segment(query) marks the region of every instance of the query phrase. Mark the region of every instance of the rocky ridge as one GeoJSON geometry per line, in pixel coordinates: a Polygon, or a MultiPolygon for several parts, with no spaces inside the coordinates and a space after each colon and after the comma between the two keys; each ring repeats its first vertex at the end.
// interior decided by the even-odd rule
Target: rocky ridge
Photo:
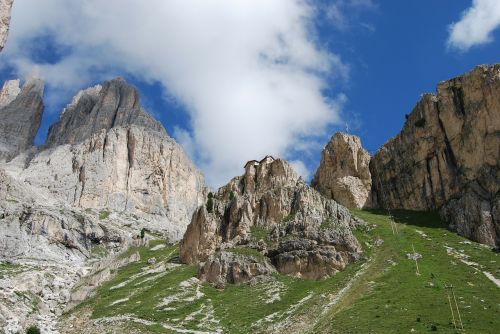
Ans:
{"type": "Polygon", "coordinates": [[[251,280],[255,275],[259,276],[271,272],[269,264],[273,265],[278,272],[300,277],[317,279],[333,275],[361,257],[361,249],[351,229],[362,223],[353,217],[346,208],[331,200],[327,199],[310,187],[300,178],[286,161],[268,156],[260,161],[250,161],[245,166],[245,174],[232,180],[196,211],[180,245],[180,258],[185,263],[202,263],[199,276],[217,285],[223,285],[227,282],[238,282],[251,280]],[[251,259],[250,263],[241,260],[241,258],[227,253],[245,255],[251,259]]]}
{"type": "Polygon", "coordinates": [[[336,133],[323,151],[321,162],[311,185],[323,194],[349,207],[358,208],[366,207],[420,210],[438,210],[451,229],[463,236],[488,245],[498,247],[500,242],[500,173],[500,64],[491,66],[479,66],[470,72],[456,78],[442,82],[438,85],[436,94],[425,94],[408,116],[401,132],[382,146],[371,159],[361,145],[359,138],[341,133],[336,133]]]}
{"type": "Polygon", "coordinates": [[[444,220],[450,224],[450,228],[461,235],[482,243],[494,246],[500,243],[500,64],[490,66],[479,66],[462,76],[442,82],[438,85],[436,94],[425,94],[414,109],[408,116],[402,131],[379,149],[371,160],[370,168],[373,178],[373,193],[375,201],[381,208],[399,208],[421,210],[439,210],[444,220]]]}
{"type": "Polygon", "coordinates": [[[13,2],[13,0],[0,0],[0,52],[1,52],[5,45],[7,38],[10,24],[11,14],[11,10],[13,2]]]}
{"type": "Polygon", "coordinates": [[[372,183],[371,174],[369,168],[370,158],[370,154],[362,147],[360,138],[356,136],[338,132],[331,139],[322,152],[320,165],[316,172],[312,181],[311,186],[328,198],[333,199],[339,203],[349,208],[367,208],[371,206],[371,189],[372,183]]]}
{"type": "Polygon", "coordinates": [[[0,309],[5,310],[0,318],[0,326],[7,334],[22,331],[30,324],[37,324],[44,333],[57,333],[56,320],[69,303],[74,304],[88,296],[99,283],[109,277],[101,270],[90,279],[90,285],[85,285],[71,293],[72,287],[105,263],[116,265],[116,257],[134,243],[142,228],[172,241],[180,240],[194,211],[203,201],[205,190],[203,177],[176,142],[168,136],[164,128],[141,108],[137,90],[118,78],[78,93],[51,128],[47,142],[40,147],[32,147],[33,142],[43,111],[43,86],[40,81],[30,80],[19,90],[19,80],[6,83],[0,95],[0,112],[4,118],[0,128],[3,152],[0,168],[0,224],[4,233],[0,241],[0,260],[3,264],[0,286],[4,288],[0,296],[0,309]]]}
{"type": "Polygon", "coordinates": [[[33,146],[35,136],[39,128],[44,110],[43,97],[43,93],[44,87],[43,82],[37,79],[31,79],[26,81],[21,89],[19,86],[19,80],[6,81],[0,93],[0,117],[2,121],[0,124],[0,162],[11,159],[20,153],[27,150],[33,146]]]}

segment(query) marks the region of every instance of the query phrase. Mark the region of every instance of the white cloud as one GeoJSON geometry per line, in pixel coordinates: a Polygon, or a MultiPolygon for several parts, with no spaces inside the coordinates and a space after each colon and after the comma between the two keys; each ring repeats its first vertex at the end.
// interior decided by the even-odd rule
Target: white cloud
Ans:
{"type": "Polygon", "coordinates": [[[362,27],[372,33],[376,31],[375,26],[368,23],[362,22],[358,23],[359,19],[359,14],[363,11],[375,11],[379,6],[372,0],[335,0],[328,3],[324,9],[326,17],[335,28],[341,31],[346,31],[353,28],[354,24],[362,27]]]}
{"type": "Polygon", "coordinates": [[[294,161],[290,161],[290,163],[293,168],[297,173],[298,175],[304,177],[302,178],[306,180],[310,177],[311,173],[306,166],[303,161],[299,160],[292,160],[294,161]]]}
{"type": "MultiPolygon", "coordinates": [[[[197,159],[210,184],[219,185],[242,172],[242,166],[247,160],[258,159],[266,154],[290,158],[293,152],[325,135],[328,126],[339,121],[339,109],[344,98],[327,98],[324,94],[326,82],[324,78],[347,77],[348,69],[337,55],[327,52],[319,46],[311,24],[318,12],[307,0],[191,0],[175,1],[153,0],[96,0],[78,1],[56,0],[16,0],[14,7],[9,42],[1,59],[16,68],[20,75],[28,76],[35,68],[47,82],[51,91],[64,96],[86,86],[91,80],[102,79],[125,72],[142,80],[161,83],[169,96],[174,96],[189,112],[191,133],[177,127],[175,135],[197,159]],[[64,52],[56,62],[37,64],[33,55],[33,42],[48,38],[64,52]]],[[[361,5],[372,2],[360,0],[361,5]]]]}
{"type": "Polygon", "coordinates": [[[500,0],[474,0],[470,8],[463,12],[461,19],[457,22],[450,25],[449,30],[448,47],[454,48],[462,51],[466,51],[475,45],[479,45],[489,43],[493,40],[492,34],[500,25],[500,0]]]}

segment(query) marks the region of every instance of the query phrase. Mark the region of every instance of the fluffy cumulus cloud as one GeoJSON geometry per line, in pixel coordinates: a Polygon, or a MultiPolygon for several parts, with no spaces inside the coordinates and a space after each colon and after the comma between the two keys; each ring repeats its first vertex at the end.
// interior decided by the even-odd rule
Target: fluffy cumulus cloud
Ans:
{"type": "Polygon", "coordinates": [[[459,21],[450,25],[449,30],[448,46],[462,51],[466,51],[474,46],[488,43],[493,40],[492,34],[500,25],[500,0],[474,0],[471,7],[465,11],[459,21]]]}
{"type": "MultiPolygon", "coordinates": [[[[169,96],[173,96],[188,111],[191,124],[176,128],[174,135],[185,145],[205,173],[210,184],[219,185],[241,172],[245,161],[269,154],[289,158],[317,143],[317,138],[325,135],[326,128],[339,120],[339,109],[344,97],[328,97],[324,94],[326,87],[325,78],[344,77],[348,70],[338,56],[320,48],[312,23],[317,13],[311,2],[304,0],[191,0],[175,1],[153,0],[94,0],[78,1],[56,0],[17,0],[14,7],[10,38],[3,57],[4,63],[14,67],[20,75],[28,76],[35,73],[45,79],[51,92],[73,91],[86,85],[91,81],[125,73],[147,82],[160,82],[169,96]],[[39,52],[50,54],[50,61],[39,62],[39,52]],[[53,50],[45,50],[42,44],[48,40],[53,50]]],[[[309,172],[299,160],[294,162],[304,175],[309,172]]]]}

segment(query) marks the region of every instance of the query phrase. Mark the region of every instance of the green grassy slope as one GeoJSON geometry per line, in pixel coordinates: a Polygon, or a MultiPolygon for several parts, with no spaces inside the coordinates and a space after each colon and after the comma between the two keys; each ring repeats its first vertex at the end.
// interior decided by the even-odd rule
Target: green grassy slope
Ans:
{"type": "Polygon", "coordinates": [[[393,235],[388,217],[382,214],[360,211],[354,213],[373,225],[370,230],[355,232],[365,248],[367,260],[351,266],[334,277],[318,281],[302,280],[277,274],[272,280],[250,285],[230,285],[221,291],[193,279],[197,271],[197,267],[178,264],[177,246],[167,246],[158,250],[152,250],[162,241],[153,241],[148,248],[143,247],[131,249],[129,253],[139,251],[142,259],[119,270],[112,280],[100,287],[95,296],[65,316],[63,332],[84,333],[90,322],[95,329],[104,332],[167,333],[279,333],[391,333],[428,332],[434,328],[443,333],[454,333],[445,284],[453,284],[464,326],[468,333],[495,333],[499,327],[500,289],[482,273],[487,271],[498,277],[500,256],[485,247],[468,241],[446,230],[435,214],[397,211],[395,218],[398,222],[398,235],[393,235]],[[416,275],[415,262],[407,259],[406,254],[412,252],[412,244],[422,256],[418,263],[421,276],[416,275]],[[374,245],[378,237],[385,241],[379,247],[374,245]],[[156,264],[148,264],[148,258],[156,257],[156,264]],[[464,264],[461,260],[478,263],[474,266],[464,264]],[[87,322],[81,321],[85,314],[89,315],[87,322]]]}
{"type": "Polygon", "coordinates": [[[385,241],[380,247],[372,247],[371,263],[370,267],[342,302],[318,323],[313,333],[401,333],[438,331],[442,333],[455,333],[446,286],[453,285],[465,331],[471,333],[498,333],[500,329],[500,289],[486,277],[483,271],[489,272],[498,277],[500,261],[499,254],[482,245],[468,241],[447,230],[436,214],[428,213],[398,211],[394,213],[398,234],[393,236],[390,221],[386,214],[359,211],[354,214],[377,226],[372,230],[359,236],[365,242],[373,244],[378,236],[385,241]],[[413,252],[412,247],[423,256],[418,261],[420,275],[416,275],[416,264],[405,255],[413,252]]]}

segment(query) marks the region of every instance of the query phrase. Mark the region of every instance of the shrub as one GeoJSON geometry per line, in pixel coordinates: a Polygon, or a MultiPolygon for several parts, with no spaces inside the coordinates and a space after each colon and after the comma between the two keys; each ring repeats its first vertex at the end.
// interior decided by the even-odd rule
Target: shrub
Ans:
{"type": "Polygon", "coordinates": [[[145,235],[145,228],[142,228],[140,232],[140,238],[143,239],[144,239],[145,235]]]}
{"type": "Polygon", "coordinates": [[[229,200],[232,201],[234,199],[235,195],[233,191],[231,191],[229,195],[229,200]]]}
{"type": "Polygon", "coordinates": [[[104,210],[102,211],[100,211],[99,216],[99,217],[101,220],[104,219],[108,218],[111,213],[110,211],[104,210]]]}
{"type": "Polygon", "coordinates": [[[209,192],[208,197],[207,204],[206,202],[206,207],[208,212],[211,213],[213,212],[213,193],[211,192],[209,192]]]}
{"type": "Polygon", "coordinates": [[[41,333],[40,329],[36,326],[31,326],[26,330],[26,334],[39,334],[41,333]]]}

